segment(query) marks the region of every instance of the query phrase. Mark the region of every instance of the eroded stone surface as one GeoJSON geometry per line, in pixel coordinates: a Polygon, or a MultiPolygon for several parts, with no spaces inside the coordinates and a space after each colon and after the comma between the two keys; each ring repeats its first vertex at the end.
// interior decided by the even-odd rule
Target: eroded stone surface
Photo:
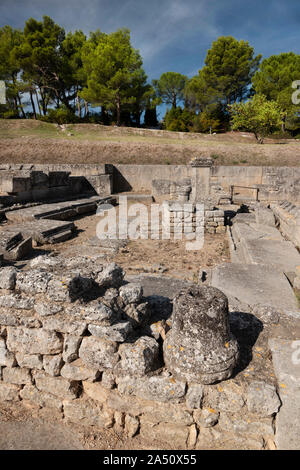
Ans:
{"type": "Polygon", "coordinates": [[[194,286],[181,291],[174,300],[174,307],[171,330],[167,335],[163,346],[164,352],[164,359],[167,367],[175,377],[182,378],[190,382],[209,384],[229,378],[238,360],[238,344],[230,332],[228,320],[228,302],[226,297],[220,290],[207,286],[194,286]]]}

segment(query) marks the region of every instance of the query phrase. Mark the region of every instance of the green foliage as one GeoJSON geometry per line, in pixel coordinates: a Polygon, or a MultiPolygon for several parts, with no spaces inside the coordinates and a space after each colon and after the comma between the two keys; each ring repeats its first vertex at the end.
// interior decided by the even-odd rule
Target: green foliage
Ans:
{"type": "Polygon", "coordinates": [[[142,66],[142,60],[139,52],[131,46],[129,29],[122,29],[110,34],[98,32],[92,35],[83,49],[82,60],[87,79],[87,83],[80,95],[86,100],[96,105],[104,106],[108,109],[116,112],[117,118],[117,125],[120,125],[121,109],[129,105],[136,104],[148,90],[146,83],[146,76],[142,66]]]}
{"type": "Polygon", "coordinates": [[[178,131],[185,132],[189,131],[192,126],[193,122],[193,114],[187,110],[179,107],[175,108],[174,107],[170,109],[172,110],[167,110],[166,114],[164,118],[164,123],[163,125],[164,129],[171,131],[178,131]]]}
{"type": "Polygon", "coordinates": [[[56,109],[50,109],[47,116],[44,116],[40,118],[42,121],[60,124],[61,125],[63,124],[74,123],[78,122],[78,119],[74,113],[74,112],[67,108],[66,106],[62,105],[60,108],[56,109]]]}
{"type": "Polygon", "coordinates": [[[175,72],[167,72],[162,74],[159,80],[153,80],[153,85],[156,91],[157,95],[164,103],[172,105],[173,109],[177,107],[178,101],[182,101],[184,98],[184,90],[188,80],[186,76],[175,72]]]}
{"type": "Polygon", "coordinates": [[[268,101],[264,95],[255,95],[252,99],[245,103],[237,103],[230,106],[230,109],[232,121],[232,130],[241,130],[253,132],[258,142],[263,143],[265,137],[280,128],[282,116],[282,112],[280,106],[274,101],[268,101]]]}
{"type": "Polygon", "coordinates": [[[200,90],[204,88],[208,97],[214,97],[225,102],[227,105],[247,97],[249,93],[248,87],[261,59],[261,55],[254,57],[254,49],[249,45],[247,41],[239,41],[230,36],[225,37],[223,36],[214,41],[211,48],[207,53],[205,64],[198,77],[200,90]]]}
{"type": "Polygon", "coordinates": [[[296,105],[292,103],[292,94],[295,90],[291,87],[294,80],[299,80],[300,74],[300,55],[291,52],[272,56],[262,61],[259,71],[257,71],[252,80],[253,86],[256,93],[265,95],[268,100],[276,101],[284,112],[282,130],[286,127],[291,129],[294,127],[289,125],[289,121],[293,121],[297,117],[296,113],[300,111],[300,105],[296,105]]]}

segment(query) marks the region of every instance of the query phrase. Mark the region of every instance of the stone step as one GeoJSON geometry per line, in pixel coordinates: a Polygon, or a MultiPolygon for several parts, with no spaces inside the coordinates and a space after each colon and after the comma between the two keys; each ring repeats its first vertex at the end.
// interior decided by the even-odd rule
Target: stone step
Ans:
{"type": "Polygon", "coordinates": [[[45,204],[18,210],[6,212],[6,216],[9,221],[17,223],[38,219],[67,220],[83,213],[96,211],[98,204],[108,203],[112,203],[115,199],[110,197],[104,198],[98,196],[94,196],[90,198],[68,201],[57,203],[45,204]]]}
{"type": "Polygon", "coordinates": [[[271,266],[264,264],[252,264],[227,263],[213,267],[211,284],[225,293],[226,295],[236,297],[241,301],[250,305],[260,304],[273,306],[278,309],[298,311],[298,304],[292,288],[284,274],[276,270],[271,266]]]}

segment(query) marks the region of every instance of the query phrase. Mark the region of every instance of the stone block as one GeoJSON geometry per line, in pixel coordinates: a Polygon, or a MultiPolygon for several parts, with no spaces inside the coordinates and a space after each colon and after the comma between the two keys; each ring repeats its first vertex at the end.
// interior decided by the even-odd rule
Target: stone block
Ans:
{"type": "Polygon", "coordinates": [[[3,380],[4,382],[14,384],[16,385],[31,384],[32,382],[31,374],[29,369],[16,367],[11,368],[9,367],[5,367],[2,372],[3,380]]]}
{"type": "Polygon", "coordinates": [[[88,337],[84,337],[81,344],[79,351],[79,356],[83,361],[87,367],[96,369],[101,370],[108,368],[113,368],[119,360],[119,355],[117,352],[117,344],[118,343],[97,338],[92,336],[88,337]]]}
{"type": "Polygon", "coordinates": [[[63,401],[64,413],[65,418],[69,421],[81,424],[87,426],[93,426],[101,428],[108,428],[112,427],[113,423],[113,414],[108,412],[107,410],[102,409],[96,403],[89,400],[83,399],[71,401],[65,400],[63,401]]]}
{"type": "Polygon", "coordinates": [[[99,370],[89,368],[85,366],[81,359],[78,359],[70,363],[64,364],[60,372],[61,376],[69,380],[84,381],[89,381],[94,382],[99,378],[100,374],[99,370]]]}
{"type": "Polygon", "coordinates": [[[7,330],[7,346],[10,351],[15,352],[22,352],[25,354],[57,354],[62,352],[63,344],[62,338],[55,332],[38,329],[31,329],[19,327],[20,328],[8,327],[7,330]]]}
{"type": "Polygon", "coordinates": [[[0,382],[0,402],[3,401],[19,401],[19,393],[21,389],[21,387],[17,385],[4,383],[0,382]]]}
{"type": "Polygon", "coordinates": [[[15,268],[11,267],[4,267],[0,269],[0,289],[14,290],[16,282],[16,274],[17,272],[15,268]]]}
{"type": "Polygon", "coordinates": [[[62,377],[52,377],[40,371],[35,371],[33,375],[34,380],[36,386],[38,390],[49,393],[62,399],[74,399],[78,397],[81,391],[79,381],[70,381],[62,377]]]}

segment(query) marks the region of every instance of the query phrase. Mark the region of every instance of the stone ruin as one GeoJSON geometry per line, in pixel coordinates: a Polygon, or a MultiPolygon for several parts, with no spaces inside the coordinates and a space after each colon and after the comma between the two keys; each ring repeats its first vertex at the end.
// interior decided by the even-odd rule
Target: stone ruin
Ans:
{"type": "Polygon", "coordinates": [[[219,382],[233,376],[238,364],[238,344],[230,330],[227,297],[217,289],[207,286],[195,286],[182,290],[174,300],[174,311],[172,315],[164,302],[150,296],[144,297],[141,285],[124,281],[124,271],[115,264],[101,265],[97,259],[77,258],[69,259],[45,255],[33,260],[31,268],[24,271],[9,267],[0,270],[0,372],[0,401],[16,402],[20,400],[37,408],[51,409],[66,421],[99,428],[112,428],[131,437],[139,434],[145,439],[180,448],[207,448],[222,443],[238,442],[247,447],[262,448],[274,435],[273,420],[280,406],[280,401],[274,385],[251,380],[240,383],[229,379],[220,386],[219,382]]]}
{"type": "MultiPolygon", "coordinates": [[[[222,233],[228,237],[231,262],[216,266],[196,283],[183,284],[169,298],[143,291],[143,281],[131,282],[120,267],[112,263],[104,263],[103,257],[83,255],[74,257],[45,255],[31,259],[33,247],[62,242],[77,234],[74,219],[96,211],[100,204],[116,204],[116,175],[110,165],[90,167],[80,166],[67,167],[9,166],[0,170],[0,218],[3,225],[0,234],[0,311],[0,402],[24,405],[47,411],[63,420],[89,427],[113,429],[130,437],[139,435],[149,442],[182,449],[238,448],[251,449],[298,449],[300,432],[299,394],[300,372],[291,359],[295,342],[300,339],[299,308],[295,294],[300,292],[300,226],[298,205],[283,199],[263,203],[245,200],[247,206],[220,206],[219,199],[231,203],[216,177],[200,193],[205,182],[198,170],[211,171],[211,161],[196,160],[191,163],[191,177],[152,180],[153,194],[163,197],[166,217],[170,217],[172,234],[181,233],[184,220],[188,234],[203,230],[211,234],[222,233]],[[195,211],[198,202],[204,206],[203,219],[196,220],[195,211]]],[[[264,197],[277,194],[265,185],[264,197]]]]}

